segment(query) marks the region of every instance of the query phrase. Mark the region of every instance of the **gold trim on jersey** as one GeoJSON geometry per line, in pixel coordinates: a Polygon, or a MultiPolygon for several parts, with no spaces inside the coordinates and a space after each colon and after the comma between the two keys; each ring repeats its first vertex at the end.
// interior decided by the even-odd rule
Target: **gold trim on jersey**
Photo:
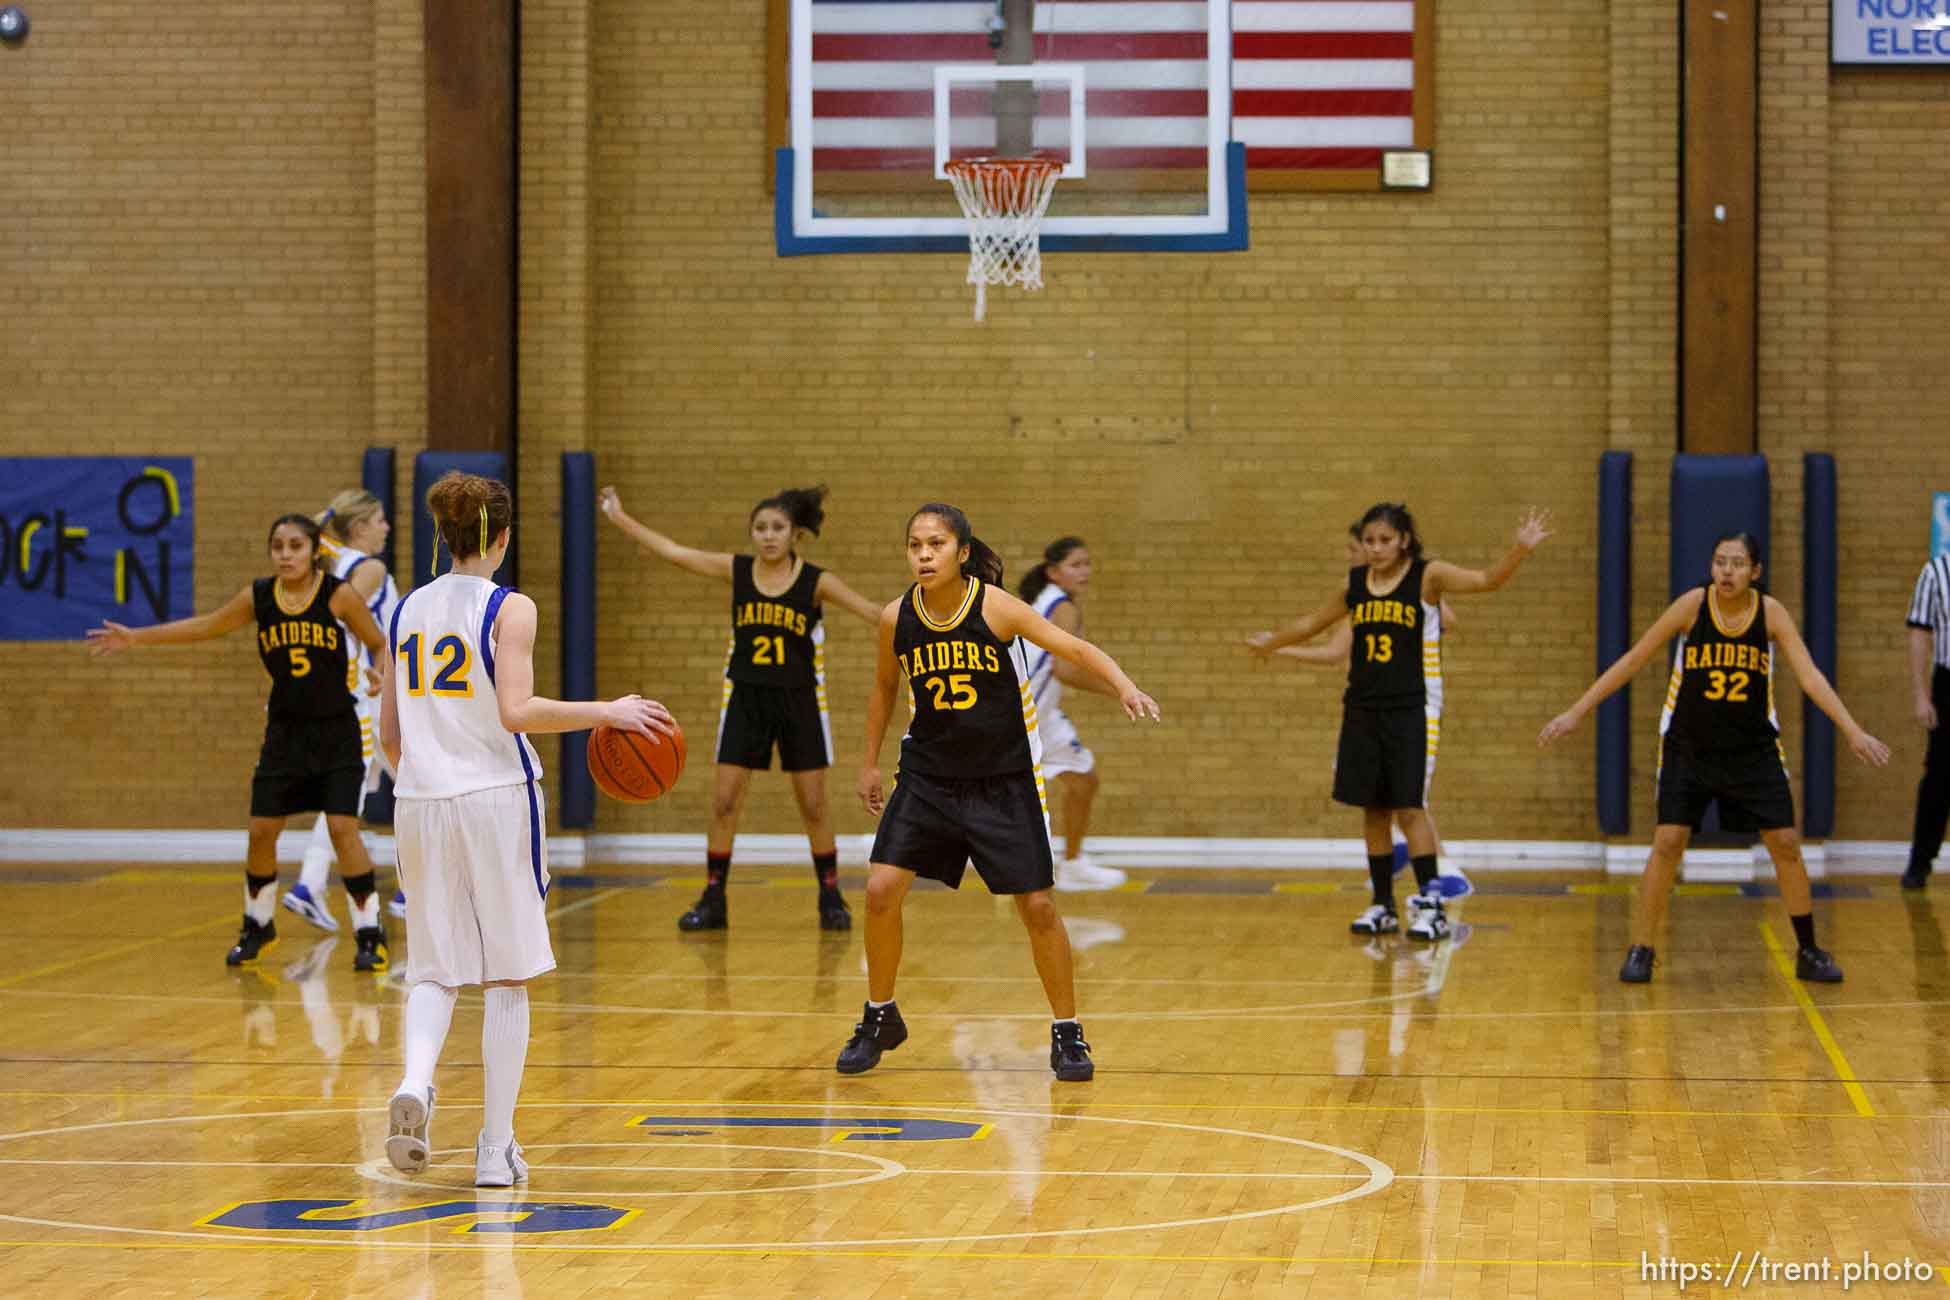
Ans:
{"type": "Polygon", "coordinates": [[[950,619],[944,622],[937,622],[930,614],[926,606],[922,588],[917,583],[912,591],[912,602],[919,618],[927,629],[937,632],[951,631],[960,625],[974,605],[981,586],[981,579],[968,576],[964,597],[959,607],[950,619]]]}
{"type": "Polygon", "coordinates": [[[1756,591],[1752,592],[1753,600],[1744,620],[1740,624],[1738,628],[1731,627],[1723,620],[1717,599],[1717,588],[1707,587],[1706,598],[1710,616],[1713,623],[1722,635],[1728,638],[1737,638],[1743,635],[1751,628],[1754,618],[1760,615],[1764,598],[1756,591]]]}
{"type": "Polygon", "coordinates": [[[280,611],[288,616],[297,616],[307,611],[315,599],[323,580],[323,572],[315,572],[313,582],[304,597],[295,607],[287,603],[282,579],[274,579],[274,598],[280,611]]]}

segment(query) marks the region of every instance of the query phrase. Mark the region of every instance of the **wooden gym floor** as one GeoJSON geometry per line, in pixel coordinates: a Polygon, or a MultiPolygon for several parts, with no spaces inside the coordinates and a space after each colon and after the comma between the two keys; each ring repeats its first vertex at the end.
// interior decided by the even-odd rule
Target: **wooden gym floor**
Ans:
{"type": "Polygon", "coordinates": [[[1046,1070],[1047,1014],[1012,907],[981,892],[917,888],[909,903],[901,1003],[914,1037],[873,1073],[848,1080],[831,1069],[864,997],[860,936],[818,933],[809,871],[738,868],[728,935],[680,936],[673,923],[699,884],[686,873],[606,869],[559,878],[551,898],[560,971],[533,986],[533,1035],[518,1126],[534,1167],[525,1192],[475,1192],[470,1155],[479,1117],[479,996],[462,999],[440,1074],[433,1168],[412,1180],[384,1162],[382,1105],[398,1075],[399,977],[355,977],[349,933],[332,943],[280,910],[281,944],[252,972],[223,968],[242,893],[235,868],[0,867],[8,941],[0,956],[0,1292],[16,1295],[770,1295],[1676,1295],[1677,1275],[1646,1277],[1661,1259],[1746,1268],[1753,1294],[1838,1292],[1843,1265],[1911,1266],[1910,1281],[1854,1286],[1854,1295],[1937,1293],[1950,1260],[1950,974],[1941,894],[1903,898],[1892,881],[1841,881],[1816,905],[1822,939],[1848,970],[1845,985],[1804,989],[1783,975],[1792,936],[1777,898],[1727,886],[1683,890],[1652,986],[1618,985],[1629,897],[1591,878],[1491,875],[1457,910],[1460,938],[1436,947],[1354,941],[1345,926],[1364,901],[1354,875],[1151,872],[1118,893],[1058,896],[1076,937],[1083,1020],[1100,1068],[1092,1085],[1057,1085],[1046,1070]],[[1781,1268],[1827,1260],[1831,1281],[1790,1287],[1781,1268]]]}

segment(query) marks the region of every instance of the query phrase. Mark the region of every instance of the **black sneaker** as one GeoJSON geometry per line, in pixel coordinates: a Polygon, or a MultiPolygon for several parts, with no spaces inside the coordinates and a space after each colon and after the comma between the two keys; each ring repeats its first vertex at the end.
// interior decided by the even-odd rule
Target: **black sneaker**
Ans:
{"type": "Polygon", "coordinates": [[[1058,1081],[1075,1082],[1090,1081],[1094,1075],[1094,1065],[1089,1054],[1089,1044],[1084,1040],[1080,1024],[1072,1021],[1052,1024],[1050,1063],[1058,1081]]]}
{"type": "Polygon", "coordinates": [[[1904,873],[1901,878],[1901,887],[1905,890],[1920,890],[1925,888],[1931,872],[1930,865],[1916,866],[1912,865],[1904,873]]]}
{"type": "Polygon", "coordinates": [[[1827,951],[1813,946],[1803,946],[1798,949],[1796,968],[1796,978],[1806,982],[1837,983],[1843,982],[1843,971],[1827,951]]]}
{"type": "Polygon", "coordinates": [[[818,900],[818,908],[820,927],[823,931],[850,931],[852,924],[850,910],[838,888],[821,888],[818,900]]]}
{"type": "Polygon", "coordinates": [[[1646,945],[1632,945],[1619,972],[1619,981],[1629,983],[1646,983],[1650,981],[1655,960],[1654,948],[1646,945]]]}
{"type": "Polygon", "coordinates": [[[893,1050],[907,1040],[908,1032],[895,1004],[890,1003],[883,1007],[864,1006],[861,1022],[856,1025],[853,1035],[838,1058],[836,1068],[841,1074],[858,1074],[872,1069],[878,1064],[883,1052],[893,1050]]]}
{"type": "Polygon", "coordinates": [[[249,966],[256,964],[261,954],[275,946],[278,940],[274,922],[258,924],[246,913],[243,918],[239,939],[226,955],[225,964],[230,967],[249,966]]]}
{"type": "Polygon", "coordinates": [[[722,930],[728,928],[728,914],[723,886],[707,887],[694,906],[678,919],[678,929],[688,932],[711,930],[722,930]]]}
{"type": "Polygon", "coordinates": [[[381,925],[358,928],[355,932],[356,945],[354,967],[355,972],[370,973],[384,973],[389,967],[389,952],[386,932],[381,925]]]}

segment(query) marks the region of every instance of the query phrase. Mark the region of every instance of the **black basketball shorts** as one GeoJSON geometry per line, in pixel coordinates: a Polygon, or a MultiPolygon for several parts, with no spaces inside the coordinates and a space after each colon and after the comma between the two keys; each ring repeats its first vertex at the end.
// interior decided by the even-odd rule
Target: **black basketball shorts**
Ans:
{"type": "Polygon", "coordinates": [[[783,771],[791,772],[830,768],[832,753],[828,717],[820,698],[821,687],[774,687],[728,680],[721,713],[716,762],[756,770],[769,770],[775,744],[783,771]]]}
{"type": "Polygon", "coordinates": [[[1044,801],[1035,776],[1030,770],[974,779],[946,779],[905,771],[899,774],[878,825],[870,861],[900,867],[958,889],[970,860],[992,895],[1017,895],[1052,889],[1054,861],[1044,801]]]}
{"type": "Polygon", "coordinates": [[[352,710],[349,706],[343,714],[319,718],[272,716],[268,722],[252,784],[251,817],[281,817],[304,812],[322,811],[331,815],[358,816],[365,778],[363,744],[357,715],[352,710]]]}
{"type": "Polygon", "coordinates": [[[1378,708],[1352,704],[1345,706],[1336,759],[1333,798],[1338,802],[1364,808],[1417,809],[1424,807],[1435,763],[1437,724],[1419,703],[1406,707],[1378,708]]]}
{"type": "Polygon", "coordinates": [[[1722,829],[1736,832],[1753,832],[1793,827],[1795,815],[1788,772],[1776,741],[1729,751],[1697,751],[1683,739],[1669,735],[1663,738],[1657,785],[1657,822],[1662,825],[1683,825],[1698,831],[1709,806],[1717,801],[1722,829]]]}

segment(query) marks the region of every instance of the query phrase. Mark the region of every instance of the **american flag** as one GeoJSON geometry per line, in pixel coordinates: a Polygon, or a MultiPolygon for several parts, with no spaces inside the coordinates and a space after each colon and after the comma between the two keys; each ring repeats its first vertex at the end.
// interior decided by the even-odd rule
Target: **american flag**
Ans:
{"type": "MultiPolygon", "coordinates": [[[[1414,147],[1416,0],[1232,0],[1232,138],[1246,145],[1249,172],[1354,171],[1377,168],[1382,149],[1414,147]]],[[[932,167],[933,65],[993,62],[985,26],[995,7],[983,0],[812,0],[814,171],[903,172],[932,167]]],[[[1207,9],[1196,0],[1039,0],[1035,7],[1035,56],[1038,62],[1082,63],[1086,69],[1089,162],[1106,168],[1201,169],[1206,165],[1207,9]]],[[[1044,113],[1062,116],[1057,95],[1046,94],[1044,113]]]]}

